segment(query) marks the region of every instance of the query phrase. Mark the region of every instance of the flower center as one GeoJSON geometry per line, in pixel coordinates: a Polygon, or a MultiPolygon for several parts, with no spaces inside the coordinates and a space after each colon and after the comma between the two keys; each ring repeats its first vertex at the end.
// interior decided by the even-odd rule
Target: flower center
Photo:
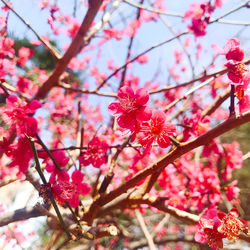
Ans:
{"type": "Polygon", "coordinates": [[[120,104],[124,112],[130,113],[131,112],[135,111],[137,108],[136,103],[134,98],[130,98],[128,97],[126,98],[125,98],[121,100],[120,99],[120,104]]]}
{"type": "Polygon", "coordinates": [[[235,75],[241,77],[247,72],[245,64],[240,62],[241,63],[234,64],[230,64],[228,67],[230,72],[231,72],[235,75]]]}

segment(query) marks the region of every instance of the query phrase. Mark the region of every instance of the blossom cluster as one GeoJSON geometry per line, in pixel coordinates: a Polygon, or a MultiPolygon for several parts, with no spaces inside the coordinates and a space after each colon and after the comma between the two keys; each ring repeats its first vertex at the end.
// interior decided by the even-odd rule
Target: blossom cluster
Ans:
{"type": "Polygon", "coordinates": [[[191,19],[191,25],[188,25],[189,30],[193,32],[196,37],[198,37],[206,35],[206,28],[209,23],[211,14],[212,14],[216,7],[222,7],[222,0],[213,1],[215,2],[212,5],[211,1],[207,1],[199,3],[197,2],[191,3],[188,10],[185,13],[183,20],[185,21],[189,19],[191,19]]]}
{"type": "Polygon", "coordinates": [[[163,111],[159,110],[153,111],[146,105],[149,99],[149,95],[146,89],[142,88],[138,89],[135,94],[132,88],[128,86],[124,86],[118,90],[118,101],[110,104],[108,108],[109,109],[109,113],[117,117],[117,122],[119,126],[125,129],[129,129],[131,132],[131,141],[134,141],[138,133],[141,133],[139,137],[139,142],[144,146],[148,148],[156,141],[161,148],[167,148],[171,143],[169,138],[176,130],[174,125],[166,121],[166,115],[163,111]]]}
{"type": "Polygon", "coordinates": [[[235,94],[239,100],[239,104],[240,112],[243,112],[248,110],[250,106],[250,85],[249,87],[250,79],[250,73],[247,69],[246,66],[243,61],[244,57],[244,53],[243,49],[240,48],[240,41],[236,38],[232,38],[227,41],[224,51],[225,56],[228,61],[225,65],[228,69],[228,73],[227,74],[228,78],[233,82],[231,83],[236,85],[235,94]]]}

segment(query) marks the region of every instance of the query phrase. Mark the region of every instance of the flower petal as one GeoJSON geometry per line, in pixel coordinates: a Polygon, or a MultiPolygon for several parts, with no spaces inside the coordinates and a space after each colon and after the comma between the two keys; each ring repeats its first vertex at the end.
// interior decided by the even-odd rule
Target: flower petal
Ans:
{"type": "Polygon", "coordinates": [[[135,96],[137,106],[138,105],[143,105],[147,103],[149,99],[149,95],[147,90],[145,88],[141,88],[137,90],[135,96]]]}
{"type": "Polygon", "coordinates": [[[122,111],[121,106],[119,102],[115,102],[111,103],[108,107],[108,112],[112,115],[114,116],[120,114],[122,111]]]}
{"type": "Polygon", "coordinates": [[[78,184],[82,182],[83,180],[84,174],[79,170],[75,170],[72,174],[71,178],[73,183],[76,184],[78,184]]]}
{"type": "Polygon", "coordinates": [[[151,111],[150,107],[146,106],[144,106],[140,108],[136,111],[136,120],[140,122],[145,121],[151,120],[150,119],[152,115],[152,109],[151,111]]]}
{"type": "Polygon", "coordinates": [[[82,195],[84,196],[85,195],[89,194],[91,189],[90,186],[86,183],[79,183],[81,184],[77,185],[77,192],[82,195]]]}
{"type": "Polygon", "coordinates": [[[120,127],[124,128],[128,128],[128,129],[133,127],[135,125],[136,121],[135,116],[132,114],[122,114],[122,115],[118,117],[117,122],[120,127]]]}
{"type": "Polygon", "coordinates": [[[171,143],[171,142],[168,136],[167,135],[163,135],[159,137],[158,136],[157,141],[158,145],[162,148],[167,148],[171,143]]]}
{"type": "Polygon", "coordinates": [[[128,86],[125,86],[121,88],[118,91],[117,96],[118,94],[118,99],[125,99],[129,98],[130,99],[135,97],[134,92],[132,88],[128,86]]]}

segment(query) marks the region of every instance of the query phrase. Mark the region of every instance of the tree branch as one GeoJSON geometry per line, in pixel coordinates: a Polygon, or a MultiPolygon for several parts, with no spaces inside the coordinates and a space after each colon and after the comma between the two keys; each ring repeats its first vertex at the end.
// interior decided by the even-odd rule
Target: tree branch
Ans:
{"type": "Polygon", "coordinates": [[[234,128],[239,126],[250,121],[250,111],[249,111],[235,117],[232,117],[210,130],[198,137],[184,143],[181,143],[179,147],[175,148],[171,151],[164,157],[157,162],[140,171],[134,176],[129,180],[110,193],[104,196],[100,197],[100,200],[98,201],[99,205],[103,206],[126,191],[151,174],[156,172],[160,172],[169,164],[184,154],[200,146],[204,145],[208,143],[215,138],[234,128]]]}
{"type": "Polygon", "coordinates": [[[92,1],[80,27],[76,35],[73,40],[68,49],[62,58],[57,62],[56,67],[52,74],[50,76],[38,91],[35,97],[36,99],[40,99],[44,98],[53,87],[58,85],[59,77],[62,75],[71,59],[78,54],[81,48],[86,45],[84,38],[86,35],[99,9],[103,1],[104,0],[94,0],[96,1],[92,1]]]}

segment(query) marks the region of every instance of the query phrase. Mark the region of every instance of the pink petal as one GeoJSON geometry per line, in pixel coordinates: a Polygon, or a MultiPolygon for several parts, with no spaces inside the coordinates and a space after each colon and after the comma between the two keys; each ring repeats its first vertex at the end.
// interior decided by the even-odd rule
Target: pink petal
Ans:
{"type": "Polygon", "coordinates": [[[135,97],[134,92],[132,88],[128,86],[125,86],[121,88],[118,91],[117,96],[118,94],[118,99],[125,99],[130,98],[130,99],[135,97]]]}
{"type": "Polygon", "coordinates": [[[226,215],[226,214],[222,212],[218,212],[218,214],[217,215],[220,220],[222,220],[226,215]]]}
{"type": "Polygon", "coordinates": [[[73,183],[76,184],[81,183],[83,180],[84,174],[79,170],[75,170],[72,174],[71,178],[73,183]]]}
{"type": "Polygon", "coordinates": [[[236,38],[232,38],[228,40],[227,41],[225,47],[225,51],[226,53],[230,50],[236,47],[239,47],[240,45],[240,40],[236,38]]]}
{"type": "Polygon", "coordinates": [[[225,52],[222,48],[215,44],[212,44],[211,46],[213,50],[219,54],[225,54],[225,52]]]}
{"type": "Polygon", "coordinates": [[[124,128],[128,128],[128,129],[133,127],[135,125],[136,121],[135,116],[132,114],[122,114],[122,115],[118,117],[117,122],[120,127],[124,128]]]}
{"type": "Polygon", "coordinates": [[[139,105],[143,105],[147,103],[149,99],[149,95],[147,90],[145,88],[141,88],[137,90],[136,93],[135,97],[136,101],[136,104],[139,105]]]}
{"type": "Polygon", "coordinates": [[[66,182],[69,181],[69,175],[67,171],[63,170],[63,171],[58,172],[58,180],[62,182],[66,182]]]}
{"type": "Polygon", "coordinates": [[[163,148],[167,148],[171,143],[171,142],[168,136],[167,135],[164,135],[160,136],[158,139],[157,137],[157,142],[160,147],[163,148]]]}
{"type": "Polygon", "coordinates": [[[71,199],[68,201],[70,206],[73,208],[77,208],[79,204],[80,200],[80,199],[78,194],[73,194],[71,199]]]}
{"type": "Polygon", "coordinates": [[[121,106],[119,102],[115,102],[111,103],[108,107],[108,112],[112,115],[114,116],[121,113],[122,111],[121,106]]]}
{"type": "Polygon", "coordinates": [[[77,192],[82,195],[84,196],[90,193],[91,189],[91,187],[86,183],[79,183],[81,184],[77,185],[77,192]]]}
{"type": "Polygon", "coordinates": [[[158,124],[161,123],[165,123],[166,118],[166,114],[162,111],[161,110],[157,110],[155,111],[154,111],[151,119],[156,123],[158,124]]]}
{"type": "Polygon", "coordinates": [[[142,121],[146,121],[150,120],[150,119],[152,115],[152,109],[151,111],[150,107],[146,106],[144,106],[142,107],[136,111],[136,120],[142,122],[142,121]]]}
{"type": "Polygon", "coordinates": [[[165,131],[167,131],[168,135],[171,135],[176,132],[176,128],[173,124],[169,123],[165,123],[164,128],[165,131]]]}

